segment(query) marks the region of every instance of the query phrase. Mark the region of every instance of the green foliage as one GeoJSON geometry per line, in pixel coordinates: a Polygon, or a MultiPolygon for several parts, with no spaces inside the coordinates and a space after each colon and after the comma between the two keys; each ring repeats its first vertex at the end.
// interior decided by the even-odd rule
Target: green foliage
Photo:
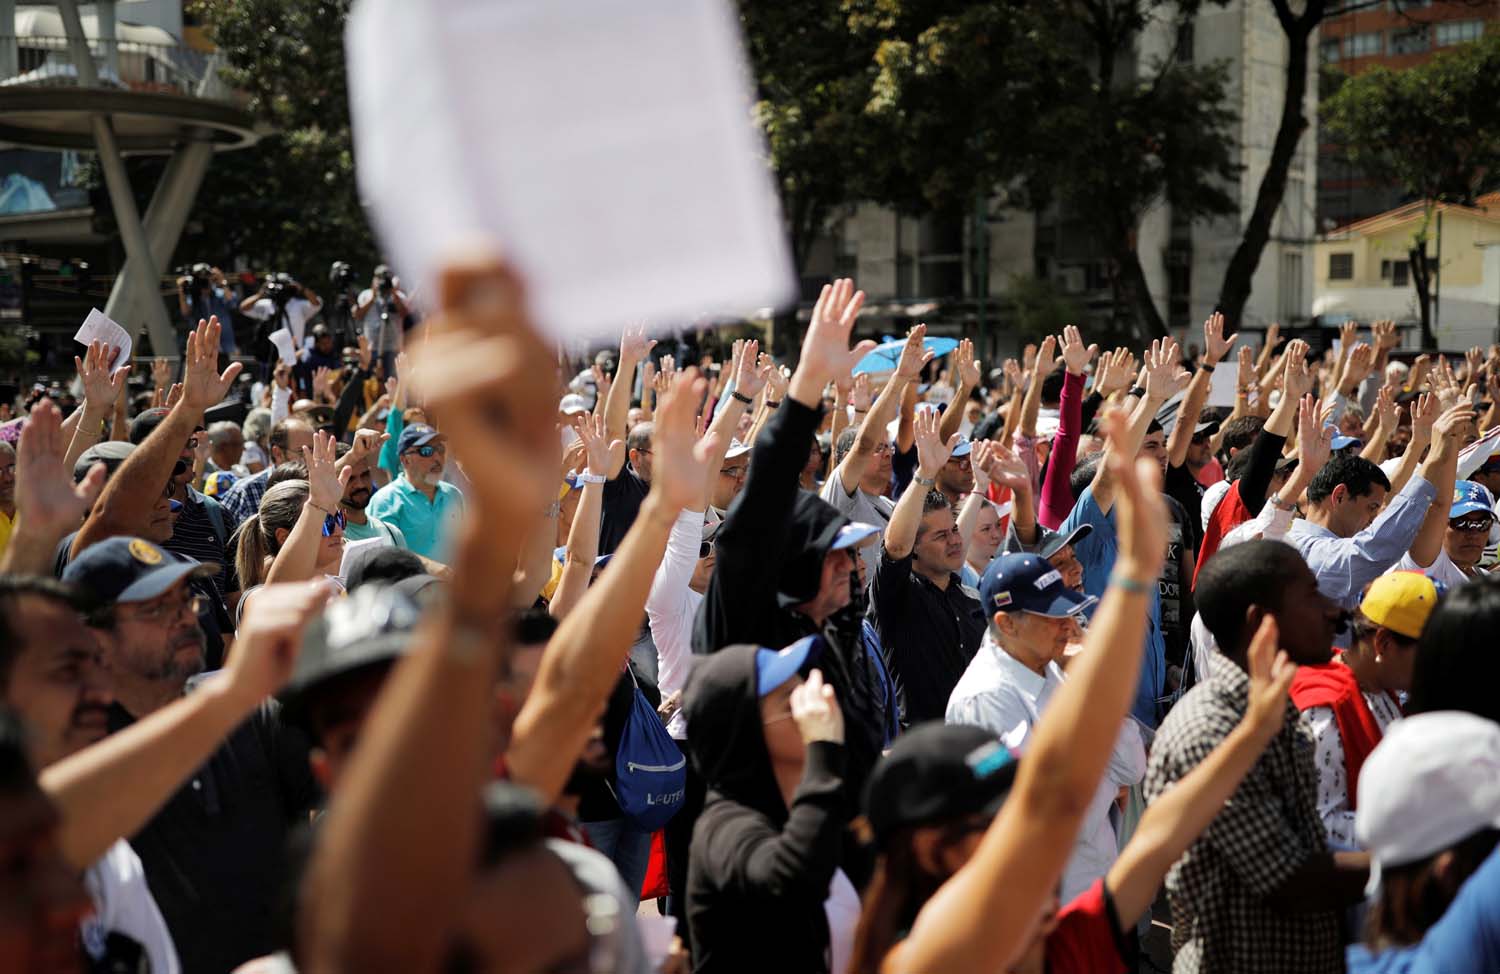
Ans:
{"type": "MultiPolygon", "coordinates": [[[[377,245],[359,201],[355,179],[345,75],[343,28],[351,0],[194,0],[192,8],[227,61],[226,81],[249,96],[249,108],[276,131],[250,149],[217,155],[208,172],[177,254],[177,262],[247,255],[257,270],[288,270],[317,290],[325,289],[329,265],[336,259],[348,259],[365,275],[379,259],[377,245]]],[[[138,185],[154,181],[162,163],[147,161],[137,164],[138,185]]]]}
{"type": "Polygon", "coordinates": [[[1490,33],[1482,39],[1438,55],[1426,63],[1399,72],[1377,67],[1346,80],[1320,107],[1328,133],[1343,146],[1352,162],[1373,178],[1399,185],[1415,198],[1470,203],[1495,181],[1500,171],[1500,35],[1490,33]]]}
{"type": "Polygon", "coordinates": [[[1014,275],[1009,281],[1002,297],[1005,307],[1010,311],[1009,330],[1020,341],[1039,341],[1049,335],[1060,335],[1066,325],[1075,323],[1083,319],[1083,309],[1073,300],[1061,292],[1051,281],[1026,275],[1014,275]]]}

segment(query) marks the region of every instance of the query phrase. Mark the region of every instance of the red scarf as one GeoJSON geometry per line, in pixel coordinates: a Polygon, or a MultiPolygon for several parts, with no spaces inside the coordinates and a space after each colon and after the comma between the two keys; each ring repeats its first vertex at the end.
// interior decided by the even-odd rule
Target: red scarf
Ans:
{"type": "Polygon", "coordinates": [[[1250,520],[1253,516],[1240,497],[1239,482],[1236,481],[1225,494],[1214,510],[1208,522],[1195,566],[1193,584],[1195,589],[1199,572],[1207,561],[1219,548],[1225,536],[1240,524],[1250,520]]]}
{"type": "Polygon", "coordinates": [[[1349,808],[1357,809],[1357,787],[1360,771],[1364,762],[1382,738],[1382,730],[1370,709],[1352,671],[1337,658],[1328,664],[1299,666],[1290,690],[1291,699],[1300,711],[1319,706],[1326,706],[1332,709],[1343,747],[1349,808]]]}

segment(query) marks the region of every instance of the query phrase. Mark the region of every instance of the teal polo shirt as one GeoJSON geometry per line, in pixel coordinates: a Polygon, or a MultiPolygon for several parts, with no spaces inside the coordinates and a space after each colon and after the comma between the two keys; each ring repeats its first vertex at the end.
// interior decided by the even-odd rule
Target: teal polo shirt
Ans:
{"type": "Polygon", "coordinates": [[[367,514],[399,530],[411,551],[434,560],[443,561],[450,535],[463,511],[463,498],[461,490],[446,482],[440,482],[432,501],[412,485],[404,473],[395,480],[375,493],[367,508],[367,514]]]}

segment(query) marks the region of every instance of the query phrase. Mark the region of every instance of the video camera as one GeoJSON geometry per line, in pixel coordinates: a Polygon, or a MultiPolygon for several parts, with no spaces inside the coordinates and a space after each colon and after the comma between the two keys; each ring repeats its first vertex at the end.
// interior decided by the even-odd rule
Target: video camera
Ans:
{"type": "Polygon", "coordinates": [[[277,272],[268,275],[263,287],[266,297],[270,298],[278,310],[283,310],[292,299],[301,296],[301,287],[290,274],[283,272],[277,272]]]}
{"type": "Polygon", "coordinates": [[[180,288],[196,293],[207,290],[212,284],[212,267],[207,263],[199,262],[188,266],[180,266],[174,270],[178,277],[178,284],[180,288]]]}
{"type": "Polygon", "coordinates": [[[389,298],[394,290],[394,276],[388,267],[383,264],[376,267],[375,274],[379,295],[383,298],[389,298]]]}
{"type": "Polygon", "coordinates": [[[332,264],[329,274],[330,285],[334,293],[341,294],[353,288],[355,283],[355,272],[351,265],[344,261],[337,261],[332,264]]]}

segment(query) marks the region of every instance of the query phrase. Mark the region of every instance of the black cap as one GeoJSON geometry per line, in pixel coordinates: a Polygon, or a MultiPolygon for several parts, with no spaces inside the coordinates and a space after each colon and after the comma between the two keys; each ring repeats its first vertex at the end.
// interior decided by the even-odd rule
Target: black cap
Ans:
{"type": "Polygon", "coordinates": [[[1210,435],[1216,433],[1220,427],[1219,421],[1215,419],[1210,419],[1199,423],[1195,426],[1194,433],[1195,438],[1199,436],[1210,435]]]}
{"type": "Polygon", "coordinates": [[[305,720],[304,706],[308,692],[333,679],[375,664],[392,662],[407,653],[413,630],[421,616],[421,608],[409,597],[387,585],[371,584],[350,592],[347,597],[332,602],[304,628],[302,645],[291,679],[278,695],[287,719],[295,723],[305,720]]]}
{"type": "Polygon", "coordinates": [[[134,444],[122,441],[113,440],[96,444],[83,452],[75,462],[73,473],[75,482],[80,482],[87,476],[88,472],[96,462],[103,462],[107,469],[107,477],[112,475],[135,448],[134,444]]]}
{"type": "Polygon", "coordinates": [[[1000,809],[1014,782],[1017,766],[1015,755],[992,733],[979,727],[930,722],[913,728],[896,739],[888,753],[874,766],[865,791],[865,813],[878,842],[899,828],[933,824],[976,814],[993,815],[1000,809]]]}
{"type": "Polygon", "coordinates": [[[177,555],[141,538],[118,536],[89,546],[70,562],[61,577],[98,606],[147,601],[156,598],[184,577],[205,577],[219,574],[220,566],[177,555]]]}
{"type": "Polygon", "coordinates": [[[169,414],[169,410],[163,407],[154,407],[143,411],[133,418],[129,427],[128,436],[131,443],[138,445],[144,441],[169,414]]]}

